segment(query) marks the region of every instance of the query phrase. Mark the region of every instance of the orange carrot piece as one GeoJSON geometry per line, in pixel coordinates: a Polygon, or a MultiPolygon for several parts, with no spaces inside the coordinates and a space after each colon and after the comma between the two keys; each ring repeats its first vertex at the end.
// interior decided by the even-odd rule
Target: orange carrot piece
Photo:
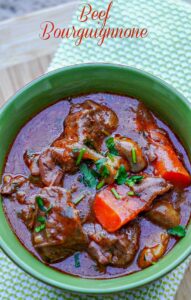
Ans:
{"type": "Polygon", "coordinates": [[[126,186],[111,185],[106,188],[98,193],[96,195],[93,208],[94,208],[95,215],[98,220],[102,225],[108,232],[114,232],[122,226],[133,219],[144,209],[147,204],[138,197],[136,196],[128,196],[127,193],[130,189],[126,186]],[[116,199],[111,190],[113,187],[121,197],[120,199],[116,199]]]}
{"type": "Polygon", "coordinates": [[[191,184],[191,177],[190,175],[179,158],[177,154],[171,141],[168,136],[164,131],[159,128],[152,114],[143,104],[139,104],[136,121],[137,125],[137,130],[147,132],[147,138],[151,144],[155,145],[155,151],[157,155],[157,159],[153,163],[155,171],[155,175],[161,176],[165,179],[170,181],[174,185],[183,188],[191,184]]]}
{"type": "Polygon", "coordinates": [[[185,168],[172,147],[168,144],[166,145],[162,144],[157,146],[156,151],[157,157],[156,161],[152,162],[155,169],[155,175],[159,175],[163,177],[165,179],[169,181],[174,185],[182,188],[187,186],[191,184],[191,177],[185,168]]]}

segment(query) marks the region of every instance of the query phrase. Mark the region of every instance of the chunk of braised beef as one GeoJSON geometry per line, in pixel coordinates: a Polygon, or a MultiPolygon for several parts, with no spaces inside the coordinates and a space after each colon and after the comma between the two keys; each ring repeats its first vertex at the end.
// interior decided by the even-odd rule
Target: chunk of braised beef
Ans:
{"type": "Polygon", "coordinates": [[[17,192],[24,184],[28,182],[28,179],[26,177],[19,175],[14,176],[10,175],[5,175],[3,178],[3,182],[1,186],[1,190],[0,191],[2,195],[11,195],[17,192]]]}
{"type": "Polygon", "coordinates": [[[33,184],[31,183],[29,179],[23,176],[19,175],[14,175],[16,176],[10,175],[5,175],[3,179],[3,181],[0,192],[2,195],[10,197],[10,199],[14,201],[18,201],[19,204],[29,204],[27,200],[28,197],[34,193],[35,189],[33,184]]]}
{"type": "MultiPolygon", "coordinates": [[[[69,114],[65,120],[64,127],[64,131],[59,138],[52,143],[51,147],[46,150],[38,157],[39,154],[30,154],[26,153],[24,157],[26,163],[30,170],[32,175],[40,175],[42,181],[46,186],[59,185],[65,173],[73,173],[77,170],[76,159],[77,152],[72,151],[76,148],[82,149],[87,141],[94,141],[94,147],[96,150],[100,150],[101,145],[107,134],[111,134],[118,126],[118,119],[116,114],[109,108],[90,100],[88,100],[83,103],[74,105],[72,106],[69,114]]],[[[98,159],[98,154],[91,152],[91,149],[87,148],[86,159],[88,159],[90,155],[93,160],[98,159]]]]}
{"type": "Polygon", "coordinates": [[[34,221],[36,213],[34,194],[38,189],[38,187],[36,187],[31,183],[29,179],[23,176],[18,175],[16,176],[6,175],[3,179],[3,183],[1,189],[1,194],[8,197],[13,201],[19,202],[17,203],[20,204],[19,208],[17,212],[18,217],[22,220],[29,229],[32,229],[34,225],[34,221]]]}
{"type": "Polygon", "coordinates": [[[77,104],[72,105],[71,109],[69,114],[65,120],[64,126],[65,126],[64,130],[64,134],[66,139],[71,139],[79,142],[92,141],[96,150],[100,150],[100,148],[104,138],[109,135],[117,128],[118,124],[118,118],[114,111],[113,111],[105,105],[99,104],[91,100],[88,100],[83,103],[77,104]]]}
{"type": "Polygon", "coordinates": [[[90,242],[87,250],[90,256],[97,261],[100,265],[112,265],[118,267],[124,267],[128,265],[134,258],[137,252],[139,246],[140,228],[137,223],[132,223],[122,228],[114,233],[109,233],[105,230],[104,230],[100,224],[86,223],[83,227],[89,238],[90,242]]]}
{"type": "Polygon", "coordinates": [[[77,211],[74,206],[71,202],[71,197],[69,192],[62,188],[58,187],[49,187],[42,189],[38,196],[43,202],[43,208],[36,203],[38,207],[35,222],[35,227],[32,236],[33,244],[36,249],[39,253],[44,261],[50,262],[52,263],[60,260],[65,258],[69,255],[71,255],[76,251],[81,251],[87,247],[87,237],[82,228],[79,216],[77,211]]]}
{"type": "Polygon", "coordinates": [[[27,150],[24,154],[23,158],[24,158],[25,163],[29,169],[31,173],[31,175],[35,176],[39,176],[40,175],[39,164],[39,162],[38,164],[40,154],[32,152],[29,150],[27,150]]]}
{"type": "Polygon", "coordinates": [[[64,174],[62,169],[61,168],[55,161],[53,158],[52,154],[51,149],[48,149],[40,155],[39,160],[39,164],[40,176],[42,180],[43,183],[47,186],[56,185],[54,186],[60,185],[60,183],[62,179],[64,174]]]}
{"type": "Polygon", "coordinates": [[[32,230],[34,228],[36,215],[37,215],[37,206],[36,208],[35,203],[33,199],[33,203],[28,203],[28,205],[25,205],[24,208],[23,207],[18,215],[19,217],[24,223],[29,230],[32,230]]]}
{"type": "Polygon", "coordinates": [[[140,195],[141,200],[147,203],[149,207],[153,201],[156,197],[164,194],[170,190],[173,186],[170,184],[164,179],[160,177],[156,177],[148,176],[138,184],[135,184],[133,187],[133,191],[138,195],[140,195]]]}

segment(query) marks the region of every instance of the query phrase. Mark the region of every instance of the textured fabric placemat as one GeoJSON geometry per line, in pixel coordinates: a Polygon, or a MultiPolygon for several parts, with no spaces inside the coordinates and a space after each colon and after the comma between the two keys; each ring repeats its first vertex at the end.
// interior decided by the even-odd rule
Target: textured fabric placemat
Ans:
{"type": "MultiPolygon", "coordinates": [[[[181,1],[162,0],[115,0],[111,12],[111,18],[107,21],[107,26],[114,27],[147,27],[149,30],[149,36],[142,40],[118,39],[106,40],[101,47],[97,46],[97,40],[86,40],[78,47],[74,46],[74,41],[70,40],[63,40],[51,64],[49,70],[55,69],[63,66],[77,63],[96,62],[107,62],[120,63],[139,68],[152,73],[160,77],[172,85],[184,94],[191,101],[191,6],[181,1]]],[[[74,295],[55,288],[50,287],[34,279],[22,271],[15,265],[0,251],[0,299],[34,299],[93,300],[104,300],[141,299],[145,300],[154,299],[162,299],[172,300],[182,279],[189,262],[189,258],[176,269],[164,277],[145,287],[111,296],[98,296],[74,295]]],[[[105,8],[109,1],[94,0],[96,1],[86,1],[98,9],[105,8]]],[[[72,25],[79,25],[75,14],[72,25]]],[[[93,22],[88,22],[88,26],[94,26],[93,22]]]]}

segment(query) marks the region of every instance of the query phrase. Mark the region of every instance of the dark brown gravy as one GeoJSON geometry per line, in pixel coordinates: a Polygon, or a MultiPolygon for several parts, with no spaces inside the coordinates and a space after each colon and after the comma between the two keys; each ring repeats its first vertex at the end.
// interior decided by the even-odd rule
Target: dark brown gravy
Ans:
{"type": "MultiPolygon", "coordinates": [[[[49,145],[63,132],[63,122],[69,111],[70,103],[67,99],[60,101],[44,110],[28,122],[21,130],[15,140],[10,151],[5,167],[5,173],[12,174],[21,174],[27,176],[29,175],[29,171],[23,160],[23,155],[26,150],[31,149],[36,152],[41,151],[49,145]]],[[[77,97],[72,99],[72,103],[78,103],[90,99],[106,105],[112,109],[117,113],[119,120],[119,126],[116,132],[122,135],[126,135],[136,141],[138,137],[134,131],[135,125],[135,110],[139,102],[135,99],[130,98],[123,96],[99,93],[77,97]]],[[[137,263],[138,252],[133,262],[126,268],[119,268],[108,266],[105,273],[100,272],[97,268],[95,263],[85,252],[80,253],[80,268],[75,268],[74,256],[71,256],[61,262],[49,266],[63,272],[82,277],[91,278],[110,278],[125,275],[139,270],[137,263]]],[[[38,254],[35,250],[31,242],[31,235],[27,228],[17,216],[18,207],[14,202],[4,198],[4,209],[7,217],[15,233],[20,241],[25,247],[29,251],[40,260],[41,260],[38,254]]],[[[165,195],[171,201],[175,203],[180,203],[181,215],[181,224],[186,225],[190,219],[191,207],[191,188],[189,187],[182,191],[174,190],[165,195]]],[[[158,232],[163,230],[140,215],[139,220],[141,227],[140,249],[142,249],[147,239],[158,232]]],[[[175,147],[180,154],[188,170],[191,170],[189,159],[182,145],[168,126],[156,118],[159,125],[167,131],[175,147]]],[[[86,189],[83,184],[78,181],[78,173],[72,176],[70,175],[65,176],[64,187],[70,188],[75,182],[78,188],[76,195],[86,189]]],[[[81,201],[77,207],[80,211],[87,207],[87,201],[81,201]]],[[[168,251],[173,247],[176,242],[176,238],[171,238],[168,247],[168,251]]]]}

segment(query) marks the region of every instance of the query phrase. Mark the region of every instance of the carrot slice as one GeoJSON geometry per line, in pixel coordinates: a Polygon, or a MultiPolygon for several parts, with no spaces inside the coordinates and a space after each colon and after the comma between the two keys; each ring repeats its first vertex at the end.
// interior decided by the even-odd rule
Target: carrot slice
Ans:
{"type": "Polygon", "coordinates": [[[111,185],[106,188],[100,192],[96,194],[93,207],[97,219],[108,232],[114,232],[126,223],[135,218],[139,213],[139,212],[143,210],[145,206],[145,201],[142,201],[139,197],[135,196],[128,196],[127,193],[130,189],[126,186],[111,185]],[[114,187],[117,192],[121,197],[120,199],[116,199],[111,190],[114,187]]]}
{"type": "Polygon", "coordinates": [[[143,104],[139,104],[137,112],[137,116],[136,121],[138,130],[146,132],[148,141],[155,146],[155,150],[157,157],[153,164],[155,171],[155,175],[161,176],[165,179],[170,181],[174,185],[183,188],[191,184],[191,177],[190,175],[179,158],[170,139],[165,131],[160,129],[157,124],[153,116],[147,108],[143,104]]]}
{"type": "Polygon", "coordinates": [[[183,188],[191,184],[191,177],[190,175],[179,159],[172,145],[167,137],[161,134],[160,135],[161,138],[159,142],[152,141],[155,146],[157,158],[153,163],[153,164],[155,171],[155,175],[158,175],[169,181],[174,185],[178,187],[183,188]]]}

